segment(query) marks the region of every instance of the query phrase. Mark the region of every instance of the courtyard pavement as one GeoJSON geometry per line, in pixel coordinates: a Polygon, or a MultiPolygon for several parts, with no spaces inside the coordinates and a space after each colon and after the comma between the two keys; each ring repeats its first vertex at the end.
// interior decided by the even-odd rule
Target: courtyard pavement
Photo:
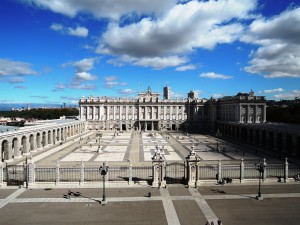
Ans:
{"type": "MultiPolygon", "coordinates": [[[[163,158],[168,162],[184,161],[191,151],[192,145],[196,153],[201,159],[207,163],[214,163],[220,160],[225,162],[245,160],[259,162],[265,155],[258,154],[257,151],[250,146],[245,146],[236,144],[207,135],[198,134],[186,135],[180,132],[122,132],[115,133],[107,131],[103,132],[101,137],[97,136],[96,132],[89,131],[84,134],[69,139],[60,145],[59,144],[47,146],[43,149],[31,153],[27,158],[31,158],[36,165],[45,166],[55,166],[58,162],[62,165],[70,165],[74,166],[78,165],[82,162],[86,165],[98,165],[102,162],[106,161],[111,165],[127,165],[129,159],[133,166],[142,165],[151,165],[151,159],[159,147],[162,151],[163,158]]],[[[22,159],[16,160],[9,164],[17,164],[22,165],[26,158],[25,155],[22,159]]],[[[272,159],[274,163],[276,159],[266,155],[269,163],[272,159]]]]}

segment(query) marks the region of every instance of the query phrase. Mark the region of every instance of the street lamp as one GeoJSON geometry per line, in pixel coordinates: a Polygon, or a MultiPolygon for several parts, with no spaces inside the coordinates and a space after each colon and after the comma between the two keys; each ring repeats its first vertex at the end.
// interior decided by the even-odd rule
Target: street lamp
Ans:
{"type": "Polygon", "coordinates": [[[102,176],[103,180],[103,198],[101,202],[102,205],[104,205],[108,202],[106,201],[105,188],[105,175],[107,174],[108,170],[107,162],[103,162],[103,164],[104,165],[100,166],[99,171],[102,176]]]}
{"type": "Polygon", "coordinates": [[[259,173],[259,184],[258,195],[256,197],[257,200],[261,200],[264,198],[261,195],[261,180],[263,179],[266,166],[267,166],[265,159],[264,158],[263,162],[258,161],[260,162],[257,164],[255,164],[256,168],[257,171],[258,169],[259,173]]]}

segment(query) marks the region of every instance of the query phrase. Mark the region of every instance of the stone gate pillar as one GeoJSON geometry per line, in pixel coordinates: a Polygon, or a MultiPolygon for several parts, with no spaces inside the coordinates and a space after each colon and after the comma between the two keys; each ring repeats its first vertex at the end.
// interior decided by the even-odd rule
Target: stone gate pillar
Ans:
{"type": "Polygon", "coordinates": [[[200,160],[199,156],[195,153],[194,148],[194,146],[192,146],[191,149],[192,149],[191,153],[187,156],[188,174],[188,187],[197,187],[197,183],[198,179],[199,169],[198,165],[200,160]]]}
{"type": "Polygon", "coordinates": [[[32,186],[33,184],[34,186],[35,180],[35,165],[32,159],[31,158],[28,160],[27,169],[27,177],[28,187],[32,186]]]}
{"type": "Polygon", "coordinates": [[[289,159],[285,158],[284,171],[284,182],[287,183],[288,181],[288,160],[289,159]]]}
{"type": "Polygon", "coordinates": [[[3,178],[4,180],[4,171],[3,173],[4,165],[3,163],[0,159],[0,187],[3,187],[4,185],[3,178]]]}
{"type": "Polygon", "coordinates": [[[165,166],[164,168],[165,161],[161,154],[161,148],[160,150],[157,146],[157,149],[153,157],[152,158],[152,168],[153,166],[152,174],[153,178],[152,187],[158,187],[158,188],[162,187],[166,187],[165,174],[165,166]]]}

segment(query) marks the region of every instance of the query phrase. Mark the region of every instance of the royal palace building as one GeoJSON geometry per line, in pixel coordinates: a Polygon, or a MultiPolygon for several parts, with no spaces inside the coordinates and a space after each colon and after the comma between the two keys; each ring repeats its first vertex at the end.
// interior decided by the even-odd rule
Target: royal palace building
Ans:
{"type": "Polygon", "coordinates": [[[169,86],[164,88],[164,92],[163,99],[160,98],[160,94],[154,92],[148,87],[147,91],[139,93],[136,98],[110,98],[105,96],[99,97],[90,96],[87,98],[83,97],[79,100],[80,116],[80,121],[88,121],[88,128],[92,130],[114,130],[129,131],[131,130],[144,131],[184,130],[215,131],[217,127],[217,122],[222,121],[242,123],[264,123],[266,120],[266,101],[264,96],[255,96],[253,91],[246,93],[239,93],[235,96],[229,96],[216,99],[198,99],[193,91],[189,92],[187,98],[181,98],[171,99],[169,86]]]}

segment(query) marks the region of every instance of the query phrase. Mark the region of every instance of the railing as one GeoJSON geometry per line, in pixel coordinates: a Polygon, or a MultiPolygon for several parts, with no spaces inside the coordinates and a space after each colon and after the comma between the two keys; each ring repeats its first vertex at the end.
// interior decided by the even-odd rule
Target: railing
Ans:
{"type": "MultiPolygon", "coordinates": [[[[84,166],[84,165],[73,167],[61,167],[58,165],[55,167],[45,167],[39,166],[35,167],[31,162],[26,166],[12,166],[12,165],[5,167],[0,164],[0,187],[2,182],[5,182],[9,185],[19,185],[25,182],[57,182],[98,182],[103,180],[98,167],[94,166],[84,166]]],[[[203,164],[203,161],[200,166],[197,162],[195,163],[197,170],[197,176],[195,179],[199,181],[221,179],[227,177],[233,179],[240,179],[241,181],[245,179],[258,179],[259,175],[256,164],[252,163],[228,164],[221,164],[221,162],[212,164],[203,164]]],[[[107,181],[124,181],[129,183],[133,182],[136,183],[144,181],[151,185],[153,180],[154,172],[153,166],[134,166],[130,165],[124,166],[120,166],[108,165],[109,168],[106,177],[105,177],[107,181]]],[[[182,162],[176,163],[161,164],[165,171],[163,175],[160,179],[165,179],[169,183],[187,183],[187,178],[190,178],[188,167],[190,162],[186,164],[182,162]]],[[[296,165],[286,163],[274,163],[266,164],[264,178],[270,179],[273,178],[284,178],[284,180],[295,177],[296,175],[300,174],[300,167],[296,165]]]]}

